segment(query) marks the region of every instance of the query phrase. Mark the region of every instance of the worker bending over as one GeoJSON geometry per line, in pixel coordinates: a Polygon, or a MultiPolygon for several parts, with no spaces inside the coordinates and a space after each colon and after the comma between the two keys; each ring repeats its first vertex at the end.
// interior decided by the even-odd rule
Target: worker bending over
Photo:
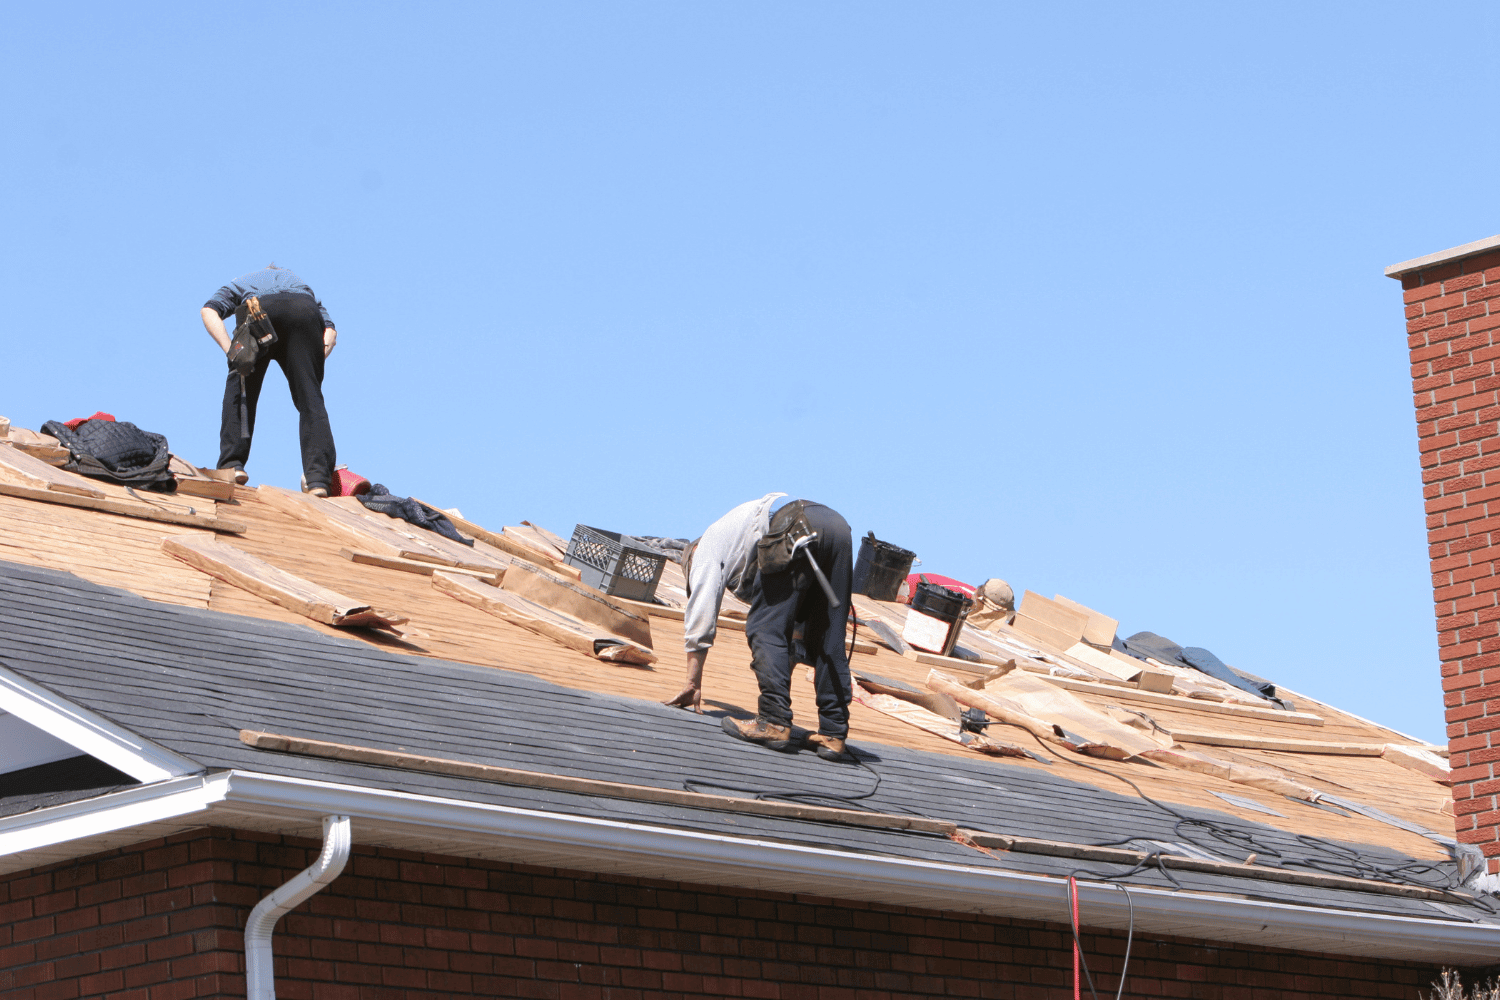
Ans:
{"type": "Polygon", "coordinates": [[[232,342],[223,322],[253,296],[276,332],[276,341],[243,379],[232,369],[228,374],[222,408],[219,469],[236,469],[235,482],[243,484],[249,480],[243,468],[250,454],[256,407],[265,374],[272,359],[281,366],[300,417],[300,438],[304,491],[326,497],[336,462],[336,450],[322,392],[325,359],[336,345],[337,331],[328,313],[309,286],[290,270],[273,265],[240,277],[219,289],[200,310],[204,326],[228,356],[232,342]]]}
{"type": "Polygon", "coordinates": [[[852,539],[848,524],[838,513],[823,505],[774,493],[738,506],[714,523],[683,555],[689,594],[684,625],[688,667],[687,687],[667,704],[696,708],[700,705],[703,665],[716,636],[717,618],[726,587],[751,606],[745,629],[760,693],[756,719],[746,722],[725,717],[723,728],[732,736],[789,753],[801,748],[791,737],[790,680],[796,660],[793,633],[802,625],[805,656],[814,668],[820,731],[806,740],[821,758],[844,760],[851,686],[844,642],[852,579],[852,539]]]}

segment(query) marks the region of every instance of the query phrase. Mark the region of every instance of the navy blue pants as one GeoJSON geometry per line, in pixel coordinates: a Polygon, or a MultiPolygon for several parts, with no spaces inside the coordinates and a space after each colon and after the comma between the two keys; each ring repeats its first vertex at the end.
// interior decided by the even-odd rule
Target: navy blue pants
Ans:
{"type": "Polygon", "coordinates": [[[844,739],[848,732],[848,711],[852,690],[845,642],[852,581],[852,541],[850,527],[839,513],[821,504],[807,504],[805,514],[818,539],[808,546],[841,601],[838,607],[830,608],[825,594],[801,554],[786,572],[758,575],[752,585],[746,631],[752,654],[752,664],[760,689],[757,714],[762,720],[780,725],[791,725],[790,681],[795,663],[793,632],[801,624],[806,657],[814,669],[820,734],[844,739]]]}
{"type": "MultiPolygon", "coordinates": [[[[276,293],[259,297],[262,306],[277,334],[277,341],[246,379],[245,401],[249,428],[253,432],[258,398],[271,360],[278,362],[289,383],[290,394],[300,416],[300,442],[304,476],[309,486],[329,486],[336,461],[336,450],[321,388],[324,372],[323,321],[316,302],[311,296],[299,293],[276,293]]],[[[243,436],[239,412],[240,380],[232,368],[228,374],[222,409],[219,468],[243,468],[249,457],[252,438],[243,436]]]]}

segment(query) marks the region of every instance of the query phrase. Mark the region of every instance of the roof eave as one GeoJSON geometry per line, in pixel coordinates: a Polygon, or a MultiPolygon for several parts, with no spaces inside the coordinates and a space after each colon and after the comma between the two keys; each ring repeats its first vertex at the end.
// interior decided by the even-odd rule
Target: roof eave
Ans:
{"type": "MultiPolygon", "coordinates": [[[[954,865],[508,807],[240,771],[168,780],[0,820],[0,872],[23,870],[208,825],[316,838],[324,814],[352,815],[358,844],[649,878],[1038,920],[1066,919],[1061,884],[1057,879],[975,866],[954,865]]],[[[1500,963],[1500,926],[1264,902],[1235,896],[1131,887],[1137,932],[1325,953],[1466,965],[1500,963]]],[[[1085,882],[1079,884],[1081,909],[1090,927],[1124,929],[1130,919],[1126,899],[1115,885],[1085,882]]]]}

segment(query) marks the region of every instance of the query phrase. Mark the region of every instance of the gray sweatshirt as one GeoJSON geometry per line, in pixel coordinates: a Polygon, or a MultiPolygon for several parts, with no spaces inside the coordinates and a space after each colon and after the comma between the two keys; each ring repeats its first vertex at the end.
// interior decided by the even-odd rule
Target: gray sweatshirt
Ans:
{"type": "Polygon", "coordinates": [[[692,559],[689,596],[685,616],[685,650],[689,652],[708,650],[715,641],[718,615],[726,587],[745,600],[752,578],[746,571],[751,564],[756,543],[768,532],[771,506],[786,493],[769,493],[761,498],[739,505],[711,525],[702,535],[692,559]]]}

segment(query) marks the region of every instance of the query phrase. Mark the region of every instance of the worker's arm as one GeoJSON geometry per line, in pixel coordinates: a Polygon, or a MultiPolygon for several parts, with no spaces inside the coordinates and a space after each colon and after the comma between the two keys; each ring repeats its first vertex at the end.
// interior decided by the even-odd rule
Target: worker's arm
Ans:
{"type": "Polygon", "coordinates": [[[222,319],[214,308],[206,306],[199,310],[205,327],[211,336],[227,356],[231,346],[231,339],[227,332],[222,319]]]}
{"type": "Polygon", "coordinates": [[[687,666],[685,687],[673,698],[662,703],[666,705],[691,709],[701,714],[702,683],[703,670],[708,652],[708,649],[687,652],[687,666]]]}
{"type": "Polygon", "coordinates": [[[323,340],[325,358],[329,356],[336,345],[337,337],[337,330],[330,326],[324,329],[323,340]]]}
{"type": "Polygon", "coordinates": [[[720,526],[717,521],[699,541],[692,563],[687,604],[684,610],[684,644],[687,662],[685,686],[676,696],[663,704],[693,709],[700,712],[704,663],[716,637],[718,614],[726,585],[724,562],[726,541],[732,545],[732,533],[714,530],[720,526]]]}

